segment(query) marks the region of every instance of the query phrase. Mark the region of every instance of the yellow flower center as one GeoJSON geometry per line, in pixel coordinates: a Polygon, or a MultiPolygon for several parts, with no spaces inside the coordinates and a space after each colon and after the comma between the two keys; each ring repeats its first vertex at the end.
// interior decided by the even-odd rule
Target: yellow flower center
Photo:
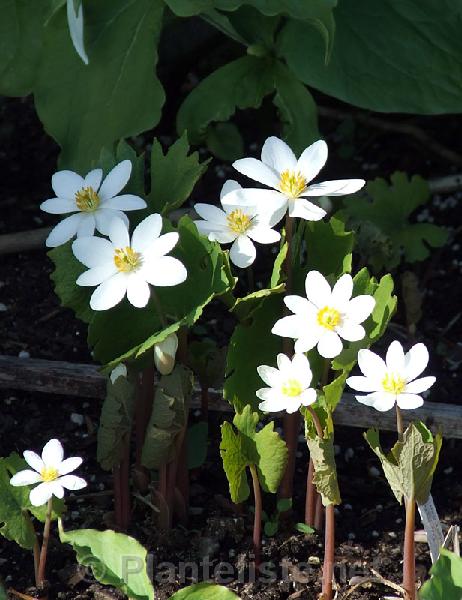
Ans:
{"type": "Polygon", "coordinates": [[[382,386],[384,391],[398,395],[402,393],[406,386],[406,382],[402,377],[392,374],[387,373],[382,381],[382,386]]]}
{"type": "Polygon", "coordinates": [[[49,482],[53,481],[57,479],[59,475],[58,470],[52,467],[44,467],[41,471],[40,475],[43,481],[44,482],[49,482]]]}
{"type": "Polygon", "coordinates": [[[284,170],[280,175],[279,188],[281,192],[290,198],[295,199],[299,197],[307,187],[307,182],[304,176],[300,172],[296,172],[288,170],[284,170]]]}
{"type": "Polygon", "coordinates": [[[339,324],[341,320],[341,315],[339,311],[334,308],[326,306],[318,311],[317,318],[318,324],[330,330],[334,330],[339,324]]]}
{"type": "Polygon", "coordinates": [[[234,209],[231,213],[227,215],[227,220],[228,226],[230,230],[237,234],[241,234],[245,233],[250,226],[252,218],[248,215],[244,213],[241,209],[234,209]]]}
{"type": "Polygon", "coordinates": [[[85,212],[92,212],[98,209],[100,203],[100,199],[96,191],[90,186],[82,189],[75,193],[75,198],[76,204],[79,210],[85,212]]]}
{"type": "Polygon", "coordinates": [[[297,397],[302,393],[303,389],[299,381],[295,379],[289,379],[282,385],[282,393],[287,396],[292,397],[297,397]]]}
{"type": "Polygon", "coordinates": [[[124,248],[116,248],[114,256],[114,262],[118,270],[125,273],[136,271],[141,266],[142,262],[142,255],[134,251],[131,247],[128,246],[124,248]]]}

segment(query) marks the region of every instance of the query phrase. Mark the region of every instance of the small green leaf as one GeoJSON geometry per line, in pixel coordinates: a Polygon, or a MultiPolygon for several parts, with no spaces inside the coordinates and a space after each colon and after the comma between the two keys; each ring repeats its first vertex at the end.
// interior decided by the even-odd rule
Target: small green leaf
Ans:
{"type": "Polygon", "coordinates": [[[210,583],[201,583],[186,587],[169,598],[171,600],[240,600],[238,596],[226,588],[222,586],[210,583]]]}
{"type": "Polygon", "coordinates": [[[264,532],[265,536],[270,537],[272,537],[277,533],[279,528],[279,524],[277,520],[275,521],[266,521],[264,525],[264,532]]]}
{"type": "Polygon", "coordinates": [[[151,189],[147,199],[149,212],[157,212],[167,216],[169,212],[182,206],[190,195],[196,183],[206,170],[209,160],[201,164],[197,151],[189,155],[189,148],[186,131],[164,154],[158,139],[153,140],[151,155],[151,189]]]}
{"type": "Polygon", "coordinates": [[[60,524],[60,538],[61,542],[70,544],[76,552],[78,562],[84,566],[89,566],[95,578],[102,584],[114,586],[129,597],[135,600],[154,600],[154,590],[148,575],[146,562],[147,556],[147,551],[137,540],[124,534],[108,530],[102,532],[92,529],[84,529],[65,532],[60,524]]]}
{"type": "Polygon", "coordinates": [[[313,528],[304,523],[298,523],[295,525],[295,529],[301,533],[303,533],[307,535],[314,533],[315,531],[313,528]]]}
{"type": "Polygon", "coordinates": [[[201,421],[188,428],[186,441],[187,445],[187,461],[188,469],[197,469],[204,464],[207,456],[208,436],[208,422],[201,421]]]}
{"type": "Polygon", "coordinates": [[[110,470],[120,463],[127,439],[130,435],[132,429],[135,401],[135,386],[127,377],[119,376],[113,384],[108,378],[106,398],[103,403],[97,437],[97,459],[103,469],[110,470]]]}
{"type": "Polygon", "coordinates": [[[410,423],[404,434],[402,442],[397,442],[388,454],[381,449],[378,429],[369,429],[365,434],[365,438],[371,448],[381,461],[385,475],[396,498],[400,504],[404,498],[413,498],[420,504],[424,504],[428,499],[430,492],[433,476],[438,462],[442,441],[441,434],[433,436],[428,428],[421,422],[410,423]]]}
{"type": "Polygon", "coordinates": [[[175,444],[178,434],[186,427],[190,398],[193,387],[193,379],[191,371],[178,363],[171,374],[162,376],[156,388],[152,412],[147,428],[142,453],[142,464],[149,469],[156,469],[172,460],[175,450],[175,444]]]}
{"type": "Polygon", "coordinates": [[[282,498],[278,500],[277,505],[277,511],[281,513],[286,512],[292,509],[293,503],[293,502],[292,498],[282,498]]]}
{"type": "Polygon", "coordinates": [[[441,551],[439,559],[432,567],[430,571],[431,579],[424,584],[419,593],[420,600],[460,600],[462,597],[462,558],[451,552],[443,548],[441,551]]]}
{"type": "Polygon", "coordinates": [[[233,422],[235,428],[228,422],[222,423],[222,440],[220,446],[220,452],[230,488],[230,492],[233,502],[238,503],[242,502],[248,498],[250,491],[247,480],[246,469],[251,466],[256,467],[260,483],[264,491],[275,493],[282,478],[286,466],[288,453],[286,445],[277,432],[274,431],[274,422],[269,423],[257,433],[256,429],[259,419],[258,413],[252,411],[251,406],[246,406],[242,412],[235,415],[233,422]]]}

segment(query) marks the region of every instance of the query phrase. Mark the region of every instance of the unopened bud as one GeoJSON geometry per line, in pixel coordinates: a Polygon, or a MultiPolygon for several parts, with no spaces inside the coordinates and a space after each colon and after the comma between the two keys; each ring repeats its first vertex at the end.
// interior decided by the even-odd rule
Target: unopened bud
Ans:
{"type": "Polygon", "coordinates": [[[126,366],[122,363],[121,362],[118,366],[113,369],[110,375],[110,379],[112,383],[113,385],[119,377],[123,377],[126,378],[127,376],[127,370],[126,366]]]}
{"type": "Polygon", "coordinates": [[[164,340],[154,346],[154,359],[157,370],[163,375],[168,375],[173,371],[175,364],[175,358],[178,346],[178,339],[176,334],[171,334],[164,340]]]}

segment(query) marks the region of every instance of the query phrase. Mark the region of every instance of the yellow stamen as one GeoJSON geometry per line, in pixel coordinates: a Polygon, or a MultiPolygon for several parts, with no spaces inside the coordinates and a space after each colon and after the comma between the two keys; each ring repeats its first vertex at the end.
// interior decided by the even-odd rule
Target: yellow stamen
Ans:
{"type": "Polygon", "coordinates": [[[392,374],[387,373],[382,381],[382,386],[384,391],[398,395],[402,393],[406,387],[406,383],[404,379],[398,375],[392,374]]]}
{"type": "Polygon", "coordinates": [[[237,234],[241,234],[245,233],[250,226],[252,218],[248,215],[244,213],[241,209],[234,209],[231,213],[227,215],[227,220],[229,229],[233,232],[237,234]]]}
{"type": "Polygon", "coordinates": [[[59,475],[58,470],[52,467],[45,467],[41,470],[40,475],[41,477],[43,482],[49,482],[53,481],[57,479],[59,475]]]}
{"type": "Polygon", "coordinates": [[[134,251],[131,247],[128,246],[124,248],[116,248],[114,256],[114,262],[118,270],[125,273],[135,271],[140,268],[142,262],[142,258],[141,254],[134,251]]]}
{"type": "Polygon", "coordinates": [[[302,393],[303,389],[299,381],[295,379],[289,379],[282,385],[282,393],[287,396],[292,397],[297,397],[302,393]]]}
{"type": "Polygon", "coordinates": [[[100,200],[99,196],[95,190],[91,186],[81,189],[75,193],[75,198],[76,204],[79,210],[85,212],[92,212],[98,209],[100,204],[100,200]]]}
{"type": "Polygon", "coordinates": [[[341,319],[341,315],[339,311],[333,308],[326,306],[318,311],[317,318],[318,324],[330,330],[334,330],[340,323],[341,319]]]}
{"type": "Polygon", "coordinates": [[[300,197],[300,196],[305,190],[307,186],[307,182],[304,176],[299,172],[285,170],[280,174],[279,188],[281,192],[290,198],[295,199],[300,197]]]}

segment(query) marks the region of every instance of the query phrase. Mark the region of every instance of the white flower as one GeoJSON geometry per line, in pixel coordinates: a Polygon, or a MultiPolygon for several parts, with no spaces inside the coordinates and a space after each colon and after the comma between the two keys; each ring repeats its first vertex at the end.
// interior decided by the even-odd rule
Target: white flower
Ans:
{"type": "Polygon", "coordinates": [[[127,226],[119,217],[112,220],[108,230],[109,240],[97,237],[86,237],[75,240],[72,245],[73,254],[90,269],[79,276],[76,283],[81,286],[97,286],[90,299],[90,305],[93,310],[106,310],[116,305],[127,295],[128,301],[134,306],[140,308],[147,305],[150,295],[149,284],[156,286],[174,286],[183,282],[187,276],[186,267],[177,259],[166,255],[176,244],[179,238],[178,233],[172,232],[160,236],[162,225],[162,217],[158,214],[153,214],[144,219],[134,230],[131,241],[127,226]]]}
{"type": "Polygon", "coordinates": [[[11,486],[24,486],[39,483],[30,493],[30,501],[33,506],[43,506],[53,495],[61,499],[64,495],[64,489],[75,491],[83,488],[87,485],[85,479],[69,474],[80,466],[83,458],[77,457],[71,457],[63,460],[64,456],[63,448],[58,439],[52,439],[44,446],[41,457],[33,451],[25,451],[23,455],[25,460],[32,469],[26,469],[15,474],[10,480],[11,486]]]}
{"type": "Polygon", "coordinates": [[[260,376],[269,387],[257,390],[255,395],[263,401],[259,404],[260,410],[267,412],[278,412],[284,410],[289,413],[294,413],[302,406],[308,406],[316,401],[316,390],[309,387],[312,380],[312,374],[308,360],[304,354],[295,354],[291,361],[285,354],[281,353],[277,357],[278,368],[265,365],[259,366],[257,370],[260,376]]]}
{"type": "Polygon", "coordinates": [[[376,302],[371,295],[362,295],[352,298],[353,284],[352,276],[346,274],[341,277],[332,289],[322,274],[316,271],[311,271],[306,275],[305,286],[307,299],[294,295],[290,295],[284,298],[285,305],[295,314],[279,319],[272,329],[272,333],[284,337],[296,339],[295,351],[299,353],[307,352],[316,346],[320,355],[326,358],[333,358],[339,355],[343,348],[342,339],[349,341],[357,341],[363,339],[365,335],[365,331],[361,323],[367,319],[372,312],[376,302]]]}
{"type": "Polygon", "coordinates": [[[244,268],[249,266],[255,261],[256,251],[253,241],[264,244],[276,243],[280,238],[280,234],[271,228],[281,219],[271,210],[266,211],[259,205],[253,204],[238,196],[242,189],[238,183],[229,179],[223,186],[220,197],[223,210],[215,206],[201,203],[195,204],[194,209],[203,220],[195,220],[198,231],[212,241],[217,241],[222,244],[232,243],[230,251],[230,259],[237,267],[244,268]]]}
{"type": "Polygon", "coordinates": [[[177,335],[174,333],[169,335],[166,339],[154,346],[154,359],[157,370],[163,375],[168,375],[173,371],[175,364],[175,359],[178,346],[178,340],[177,335]]]}
{"type": "Polygon", "coordinates": [[[74,172],[65,170],[55,173],[52,178],[52,187],[57,197],[46,200],[41,205],[40,209],[51,214],[60,214],[75,213],[60,222],[51,232],[46,241],[47,247],[56,247],[62,245],[76,235],[80,237],[93,235],[95,228],[103,234],[107,235],[109,224],[114,217],[120,217],[128,226],[128,219],[122,211],[128,211],[145,208],[147,203],[140,197],[130,194],[118,195],[127,183],[131,174],[132,166],[130,160],[124,160],[113,168],[101,184],[103,174],[101,169],[95,169],[89,172],[84,178],[74,172]]]}
{"type": "Polygon", "coordinates": [[[111,383],[114,384],[117,380],[119,377],[127,378],[127,366],[122,363],[118,365],[111,371],[110,376],[111,383]]]}
{"type": "Polygon", "coordinates": [[[261,160],[253,158],[246,158],[235,161],[233,165],[236,170],[256,181],[272,188],[276,191],[253,189],[244,190],[250,199],[256,198],[263,201],[276,195],[283,200],[283,214],[288,210],[290,216],[312,221],[321,220],[326,213],[323,209],[309,201],[304,197],[338,196],[356,192],[364,186],[365,181],[361,179],[351,179],[330,181],[309,185],[311,180],[315,178],[326,162],[328,153],[327,144],[321,139],[305,149],[298,160],[288,145],[276,137],[269,137],[265,142],[262,149],[261,160]]]}
{"type": "Polygon", "coordinates": [[[70,34],[72,42],[76,51],[82,60],[87,66],[89,62],[88,56],[85,50],[84,43],[84,28],[83,9],[82,0],[76,12],[74,4],[75,0],[67,0],[67,17],[70,34]]]}
{"type": "Polygon", "coordinates": [[[353,376],[348,378],[347,382],[350,387],[361,392],[370,392],[366,395],[355,396],[358,401],[377,410],[382,412],[390,410],[396,403],[402,409],[415,409],[421,406],[424,401],[419,394],[432,386],[436,379],[432,376],[416,379],[424,370],[428,364],[429,354],[426,346],[422,343],[416,344],[405,354],[402,346],[399,341],[393,341],[388,349],[385,361],[372,351],[365,349],[360,350],[358,354],[358,364],[364,376],[353,376]]]}

